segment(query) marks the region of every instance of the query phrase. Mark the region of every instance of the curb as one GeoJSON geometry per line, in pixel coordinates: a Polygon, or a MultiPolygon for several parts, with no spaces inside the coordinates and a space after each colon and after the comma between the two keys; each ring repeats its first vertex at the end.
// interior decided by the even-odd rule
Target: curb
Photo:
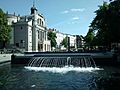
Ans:
{"type": "Polygon", "coordinates": [[[12,61],[10,60],[6,60],[8,61],[1,61],[0,64],[2,64],[7,63],[12,61]]]}

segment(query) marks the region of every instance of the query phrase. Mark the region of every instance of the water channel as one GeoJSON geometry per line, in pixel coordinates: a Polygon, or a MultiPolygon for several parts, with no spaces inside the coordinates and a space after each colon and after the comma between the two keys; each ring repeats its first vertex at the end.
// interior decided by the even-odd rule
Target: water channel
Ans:
{"type": "MultiPolygon", "coordinates": [[[[98,69],[93,68],[91,71],[91,69],[81,68],[84,70],[70,70],[70,72],[67,68],[68,71],[64,71],[64,68],[63,71],[57,72],[55,72],[62,69],[58,68],[60,69],[57,68],[53,70],[57,70],[55,71],[48,71],[32,69],[35,68],[33,67],[28,69],[28,67],[26,70],[26,66],[16,65],[12,65],[9,63],[5,63],[7,64],[1,64],[0,67],[0,90],[120,90],[120,69],[119,67],[107,66],[97,66],[98,69]]],[[[68,67],[71,68],[73,67],[68,67]]]]}

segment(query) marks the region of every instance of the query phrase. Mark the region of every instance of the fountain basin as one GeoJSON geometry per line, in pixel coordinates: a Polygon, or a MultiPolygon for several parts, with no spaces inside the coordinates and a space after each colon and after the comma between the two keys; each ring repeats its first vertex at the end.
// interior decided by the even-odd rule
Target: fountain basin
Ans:
{"type": "Polygon", "coordinates": [[[118,62],[115,60],[114,61],[113,55],[110,53],[83,53],[73,52],[75,53],[71,52],[35,52],[37,53],[33,52],[34,53],[30,52],[27,52],[29,53],[25,53],[24,56],[18,56],[12,55],[11,58],[11,64],[20,64],[27,65],[31,59],[31,58],[38,57],[47,57],[45,58],[49,57],[47,58],[51,57],[55,57],[53,58],[58,57],[67,57],[65,58],[70,57],[84,57],[91,56],[94,60],[97,66],[98,65],[114,65],[118,62]]]}

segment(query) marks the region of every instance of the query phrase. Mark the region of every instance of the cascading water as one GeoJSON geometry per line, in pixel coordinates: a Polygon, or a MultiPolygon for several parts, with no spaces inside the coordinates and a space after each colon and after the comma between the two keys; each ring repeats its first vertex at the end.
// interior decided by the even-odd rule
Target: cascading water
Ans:
{"type": "MultiPolygon", "coordinates": [[[[69,66],[69,61],[72,59],[69,57],[67,57],[67,65],[65,66],[69,66]]],[[[71,63],[70,62],[70,64],[71,64],[71,63]]]]}
{"type": "Polygon", "coordinates": [[[30,70],[41,71],[57,72],[61,73],[65,73],[71,71],[75,71],[79,72],[88,71],[99,70],[99,68],[97,68],[95,63],[92,57],[90,56],[78,56],[74,57],[33,57],[29,62],[27,67],[24,67],[30,70]]]}

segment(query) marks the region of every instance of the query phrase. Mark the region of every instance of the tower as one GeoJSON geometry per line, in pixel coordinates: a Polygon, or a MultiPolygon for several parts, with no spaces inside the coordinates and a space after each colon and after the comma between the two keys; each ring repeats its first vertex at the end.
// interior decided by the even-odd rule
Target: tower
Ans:
{"type": "Polygon", "coordinates": [[[38,14],[37,10],[35,6],[35,2],[33,2],[33,7],[31,7],[31,14],[33,18],[32,19],[32,47],[33,51],[38,51],[38,37],[37,24],[37,18],[38,14]]]}
{"type": "Polygon", "coordinates": [[[38,13],[37,12],[37,10],[35,6],[35,1],[33,1],[33,7],[31,7],[31,15],[34,14],[38,13]]]}

